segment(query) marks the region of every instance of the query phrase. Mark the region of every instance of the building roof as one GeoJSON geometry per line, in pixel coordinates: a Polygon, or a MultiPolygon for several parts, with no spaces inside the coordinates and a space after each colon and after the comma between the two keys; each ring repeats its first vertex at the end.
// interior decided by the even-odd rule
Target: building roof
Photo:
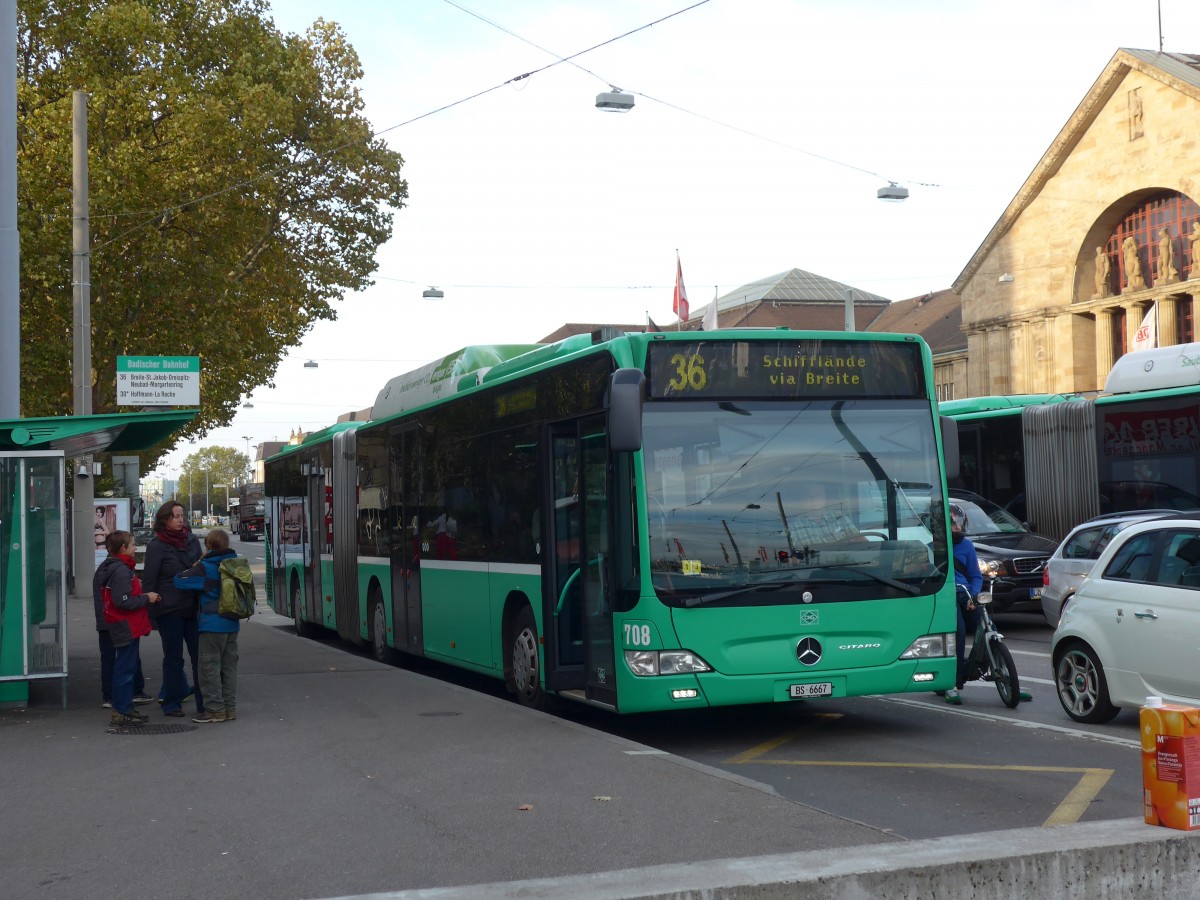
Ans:
{"type": "Polygon", "coordinates": [[[1195,55],[1119,48],[1090,89],[952,285],[953,290],[960,294],[977,272],[981,264],[1068,158],[1100,112],[1132,69],[1168,85],[1188,96],[1200,101],[1200,56],[1195,55]]]}
{"type": "MultiPolygon", "coordinates": [[[[855,303],[886,306],[890,301],[886,298],[810,272],[795,268],[743,285],[717,299],[719,313],[758,301],[779,302],[823,303],[827,302],[844,303],[846,291],[853,291],[855,303]]],[[[703,309],[697,304],[694,313],[699,315],[703,309]]]]}
{"type": "MultiPolygon", "coordinates": [[[[849,291],[853,299],[856,330],[867,330],[891,302],[886,298],[804,270],[792,269],[741,286],[717,298],[718,327],[778,328],[839,331],[844,329],[846,296],[849,291]]],[[[541,339],[541,343],[552,343],[577,334],[590,333],[604,327],[611,327],[624,332],[644,332],[648,324],[614,325],[610,323],[567,323],[541,339]]],[[[653,323],[661,330],[700,330],[710,304],[691,303],[689,320],[682,324],[675,320],[653,323]]]]}
{"type": "Polygon", "coordinates": [[[865,330],[873,332],[906,333],[921,335],[929,345],[933,355],[967,350],[967,338],[962,329],[962,298],[952,290],[945,289],[909,299],[893,302],[865,330]]]}
{"type": "MultiPolygon", "coordinates": [[[[792,269],[741,286],[717,298],[718,326],[722,328],[741,327],[785,327],[810,330],[842,330],[845,323],[845,304],[848,291],[853,299],[856,330],[865,330],[890,301],[886,298],[804,270],[792,269]]],[[[699,330],[710,304],[692,304],[689,321],[683,325],[684,330],[699,330]]]]}

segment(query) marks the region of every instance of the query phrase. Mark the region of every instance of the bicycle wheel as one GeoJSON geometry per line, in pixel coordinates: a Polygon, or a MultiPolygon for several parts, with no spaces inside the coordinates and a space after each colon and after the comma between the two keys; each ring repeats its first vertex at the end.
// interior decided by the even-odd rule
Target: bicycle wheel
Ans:
{"type": "Polygon", "coordinates": [[[998,693],[1001,699],[1008,708],[1016,708],[1020,701],[1020,691],[1018,674],[1011,654],[1003,643],[998,640],[992,643],[990,649],[994,657],[995,663],[993,674],[998,693]]]}

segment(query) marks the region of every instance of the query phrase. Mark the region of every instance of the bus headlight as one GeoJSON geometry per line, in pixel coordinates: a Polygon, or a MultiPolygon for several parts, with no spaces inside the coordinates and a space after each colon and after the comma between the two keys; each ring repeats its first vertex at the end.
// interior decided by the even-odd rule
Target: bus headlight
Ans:
{"type": "Polygon", "coordinates": [[[955,634],[934,634],[922,636],[916,640],[900,655],[899,659],[941,658],[955,655],[955,634]]]}
{"type": "Polygon", "coordinates": [[[639,651],[628,650],[624,652],[626,662],[633,674],[640,676],[687,674],[712,671],[711,667],[701,658],[690,650],[639,651]]]}

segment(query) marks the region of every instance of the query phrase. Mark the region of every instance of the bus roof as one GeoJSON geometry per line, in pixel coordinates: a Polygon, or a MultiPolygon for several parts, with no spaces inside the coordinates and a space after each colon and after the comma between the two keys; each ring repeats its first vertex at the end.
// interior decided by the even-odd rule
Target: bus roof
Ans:
{"type": "Polygon", "coordinates": [[[997,395],[945,401],[938,404],[940,414],[959,419],[967,420],[976,416],[986,416],[992,418],[1010,415],[1019,415],[1024,408],[1057,403],[1074,398],[1078,395],[1050,394],[1027,394],[1023,395],[1001,396],[997,395]]]}
{"type": "Polygon", "coordinates": [[[1200,343],[1189,343],[1126,353],[1115,362],[1107,378],[1104,389],[1106,394],[1118,394],[1190,386],[1200,384],[1200,343]]]}
{"type": "Polygon", "coordinates": [[[371,412],[372,419],[382,419],[454,394],[461,389],[460,382],[467,376],[473,376],[468,386],[476,386],[490,368],[544,346],[540,344],[522,344],[518,345],[487,345],[466,347],[419,368],[390,379],[377,396],[371,412]]]}

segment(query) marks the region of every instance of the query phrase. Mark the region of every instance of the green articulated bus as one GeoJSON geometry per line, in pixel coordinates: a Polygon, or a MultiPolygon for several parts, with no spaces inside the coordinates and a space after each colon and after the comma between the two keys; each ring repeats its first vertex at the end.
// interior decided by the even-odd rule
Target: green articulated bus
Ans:
{"type": "Polygon", "coordinates": [[[1059,539],[1081,522],[1100,514],[1148,509],[1200,509],[1200,342],[1126,353],[1116,361],[1101,393],[980,397],[940,403],[940,412],[958,425],[959,473],[964,486],[1005,507],[1042,533],[1059,539]]]}
{"type": "Polygon", "coordinates": [[[274,610],[293,619],[300,635],[325,628],[389,661],[398,653],[428,657],[505,680],[522,704],[543,708],[550,698],[572,699],[622,713],[942,689],[954,686],[956,612],[948,544],[941,423],[934,403],[929,349],[917,336],[768,330],[626,334],[606,329],[547,345],[472,347],[390,381],[378,394],[370,421],[338,423],[277,454],[265,464],[269,594],[274,610]]]}

